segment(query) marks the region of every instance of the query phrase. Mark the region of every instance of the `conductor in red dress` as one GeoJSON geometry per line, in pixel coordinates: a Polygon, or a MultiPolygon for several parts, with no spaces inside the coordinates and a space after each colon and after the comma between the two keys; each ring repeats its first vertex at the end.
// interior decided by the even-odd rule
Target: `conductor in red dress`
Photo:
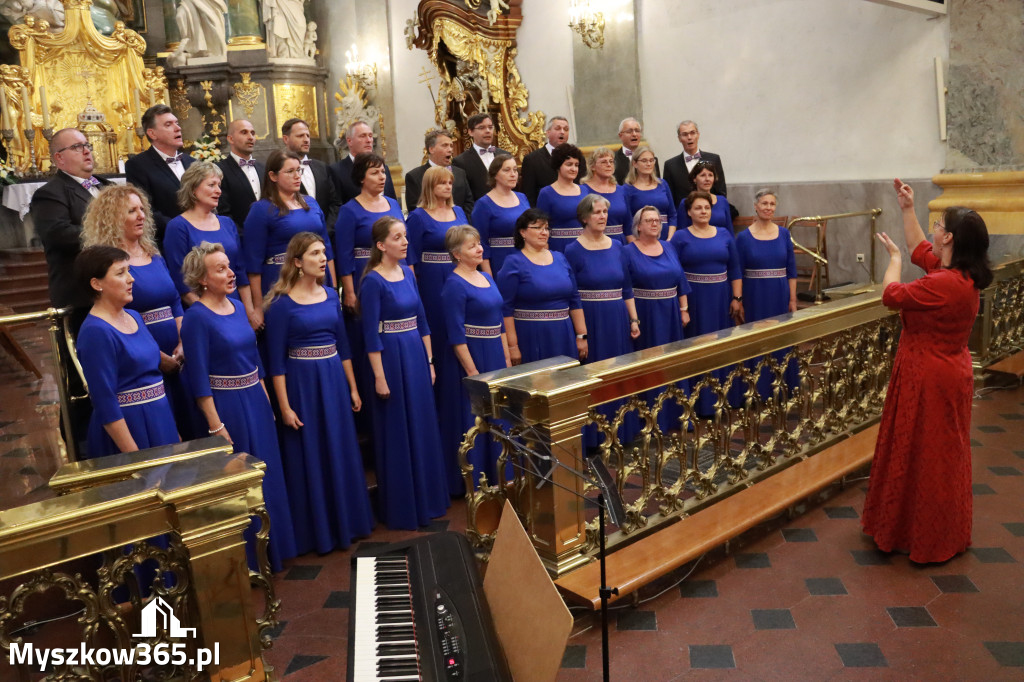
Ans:
{"type": "Polygon", "coordinates": [[[966,345],[979,308],[979,292],[993,280],[987,254],[989,239],[985,222],[975,211],[962,207],[948,207],[933,227],[930,245],[915,216],[913,190],[897,178],[894,183],[903,218],[905,236],[912,263],[926,270],[924,276],[907,284],[900,283],[901,253],[886,233],[878,235],[891,257],[884,279],[883,304],[900,310],[902,331],[883,409],[862,522],[864,529],[883,551],[907,552],[914,563],[944,562],[967,548],[971,543],[972,505],[970,426],[973,389],[972,362],[966,345]]]}

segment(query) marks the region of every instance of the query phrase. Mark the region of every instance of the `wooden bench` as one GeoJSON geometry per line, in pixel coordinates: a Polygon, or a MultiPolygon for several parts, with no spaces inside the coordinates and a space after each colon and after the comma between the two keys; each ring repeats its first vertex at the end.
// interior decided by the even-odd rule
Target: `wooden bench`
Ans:
{"type": "Polygon", "coordinates": [[[1024,381],[1024,351],[1021,351],[990,365],[986,369],[989,371],[1017,376],[1018,381],[1024,381]]]}
{"type": "MultiPolygon", "coordinates": [[[[609,601],[615,601],[668,574],[685,564],[828,486],[837,480],[862,468],[871,461],[878,432],[875,424],[782,471],[698,512],[610,554],[606,559],[608,586],[619,588],[619,594],[609,601]]],[[[567,601],[599,609],[600,566],[597,560],[554,581],[567,601]]]]}

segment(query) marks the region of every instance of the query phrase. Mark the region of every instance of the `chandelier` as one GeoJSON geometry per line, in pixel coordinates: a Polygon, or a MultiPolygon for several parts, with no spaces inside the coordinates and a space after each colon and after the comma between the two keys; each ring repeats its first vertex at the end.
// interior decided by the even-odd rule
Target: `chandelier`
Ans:
{"type": "Polygon", "coordinates": [[[590,5],[590,0],[570,0],[569,12],[570,16],[569,27],[581,36],[582,42],[590,48],[601,49],[604,45],[605,18],[602,12],[593,10],[590,5]]]}

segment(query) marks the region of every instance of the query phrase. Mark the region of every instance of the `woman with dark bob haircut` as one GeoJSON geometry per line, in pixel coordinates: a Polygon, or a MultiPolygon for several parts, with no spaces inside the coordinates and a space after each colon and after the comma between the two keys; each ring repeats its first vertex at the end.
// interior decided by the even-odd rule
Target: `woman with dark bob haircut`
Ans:
{"type": "Polygon", "coordinates": [[[82,287],[92,295],[93,305],[79,331],[77,346],[93,409],[87,437],[88,456],[92,458],[175,443],[179,441],[172,409],[167,399],[160,364],[161,350],[138,312],[126,308],[133,300],[133,277],[129,268],[129,256],[126,251],[108,244],[86,247],[75,260],[75,270],[82,287]]]}
{"type": "Polygon", "coordinates": [[[565,143],[555,148],[551,155],[551,164],[557,175],[555,182],[539,191],[536,207],[548,215],[550,224],[550,249],[561,253],[565,246],[579,237],[583,230],[579,222],[576,211],[577,205],[586,192],[575,182],[579,174],[580,168],[585,167],[584,157],[579,148],[569,143],[565,143]]]}
{"type": "Polygon", "coordinates": [[[883,551],[908,551],[910,560],[917,563],[944,562],[966,549],[971,543],[972,511],[972,472],[970,444],[971,405],[973,394],[972,360],[967,345],[979,307],[979,290],[988,286],[993,278],[987,255],[989,239],[985,222],[974,210],[950,206],[934,224],[929,244],[914,211],[914,190],[897,178],[893,183],[903,218],[904,233],[912,263],[925,270],[925,276],[906,284],[899,282],[902,265],[899,247],[883,232],[878,237],[891,256],[884,278],[883,304],[900,310],[902,330],[884,405],[862,520],[863,528],[883,551]]]}

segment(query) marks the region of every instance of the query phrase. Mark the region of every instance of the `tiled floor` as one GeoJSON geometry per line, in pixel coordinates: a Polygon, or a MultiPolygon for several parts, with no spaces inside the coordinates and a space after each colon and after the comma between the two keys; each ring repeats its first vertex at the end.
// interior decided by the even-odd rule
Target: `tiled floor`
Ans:
{"type": "MultiPolygon", "coordinates": [[[[1024,389],[991,391],[976,400],[973,414],[975,511],[972,550],[941,565],[916,566],[903,555],[879,553],[858,526],[867,482],[860,481],[806,506],[804,513],[765,524],[732,543],[729,554],[720,549],[642,593],[642,604],[621,606],[612,613],[611,668],[613,679],[650,680],[701,679],[786,680],[860,679],[889,680],[1024,680],[1024,389]]],[[[349,604],[349,551],[326,556],[309,555],[291,562],[274,583],[283,604],[282,622],[267,658],[284,680],[342,680],[346,665],[349,604]]],[[[45,481],[55,468],[52,439],[41,432],[53,413],[38,405],[55,399],[52,382],[31,380],[7,358],[0,354],[0,508],[46,496],[45,481]]],[[[563,658],[559,682],[600,679],[601,655],[599,619],[581,612],[563,658]]],[[[465,505],[457,500],[446,518],[422,532],[465,528],[465,505]]],[[[24,329],[18,335],[35,354],[45,352],[45,337],[24,329]]],[[[417,534],[377,529],[371,542],[394,542],[417,534]]]]}

